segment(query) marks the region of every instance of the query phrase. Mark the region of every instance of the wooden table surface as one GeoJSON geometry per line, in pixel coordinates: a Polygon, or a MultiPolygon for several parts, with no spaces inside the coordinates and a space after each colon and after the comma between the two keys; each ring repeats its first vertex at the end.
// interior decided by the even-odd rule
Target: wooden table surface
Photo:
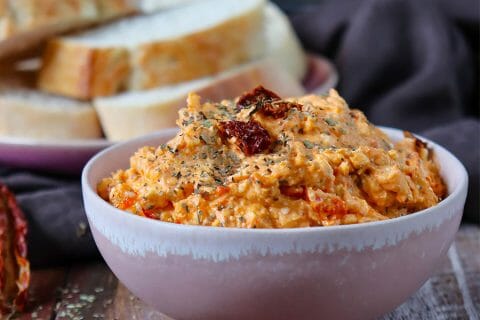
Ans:
{"type": "MultiPolygon", "coordinates": [[[[13,319],[68,319],[73,320],[88,319],[160,319],[164,320],[170,319],[146,305],[132,294],[117,279],[103,261],[89,264],[33,271],[31,285],[29,306],[26,313],[14,315],[13,319]]],[[[399,319],[465,319],[478,320],[480,313],[480,230],[478,226],[466,225],[461,227],[451,248],[448,253],[442,260],[435,273],[425,285],[407,301],[382,319],[386,320],[399,319]]]]}

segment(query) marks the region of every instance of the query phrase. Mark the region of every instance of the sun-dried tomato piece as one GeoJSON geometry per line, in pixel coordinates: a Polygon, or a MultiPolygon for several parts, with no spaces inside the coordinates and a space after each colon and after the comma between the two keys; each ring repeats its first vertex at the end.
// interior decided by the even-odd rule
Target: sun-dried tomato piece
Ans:
{"type": "Polygon", "coordinates": [[[241,149],[244,154],[248,156],[262,152],[270,148],[272,140],[267,130],[263,128],[260,124],[253,120],[246,122],[231,120],[232,121],[221,122],[219,125],[219,132],[223,140],[235,137],[237,146],[241,149]]]}
{"type": "Polygon", "coordinates": [[[295,199],[302,199],[306,200],[307,198],[307,191],[305,186],[292,186],[280,185],[280,191],[282,194],[295,199]]]}
{"type": "Polygon", "coordinates": [[[293,102],[285,101],[275,101],[277,102],[266,103],[260,108],[258,112],[266,116],[268,116],[272,117],[276,119],[283,118],[290,109],[295,108],[301,111],[303,106],[301,104],[293,102]]]}
{"type": "Polygon", "coordinates": [[[277,94],[271,91],[266,89],[262,86],[258,86],[251,91],[252,92],[245,93],[241,96],[239,98],[236,104],[239,109],[248,108],[254,105],[259,107],[267,102],[277,101],[281,99],[277,94]]]}
{"type": "Polygon", "coordinates": [[[237,100],[237,108],[240,109],[245,108],[249,108],[255,105],[255,108],[252,113],[258,112],[266,116],[272,117],[276,119],[283,118],[288,111],[292,108],[297,108],[298,110],[302,110],[302,105],[298,103],[292,102],[284,101],[275,93],[267,89],[262,86],[258,86],[250,92],[244,94],[237,100]]]}
{"type": "Polygon", "coordinates": [[[27,300],[27,295],[30,279],[30,270],[29,263],[27,259],[27,247],[26,243],[27,225],[24,215],[20,209],[12,193],[8,190],[6,186],[0,184],[0,311],[4,314],[23,310],[27,300]]]}

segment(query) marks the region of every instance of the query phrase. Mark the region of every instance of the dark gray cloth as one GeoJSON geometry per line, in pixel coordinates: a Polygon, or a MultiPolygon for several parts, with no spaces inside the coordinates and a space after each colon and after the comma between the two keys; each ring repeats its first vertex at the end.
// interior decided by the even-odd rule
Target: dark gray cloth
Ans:
{"type": "MultiPolygon", "coordinates": [[[[467,167],[470,177],[470,189],[464,219],[479,222],[478,190],[480,155],[478,108],[478,52],[479,2],[475,0],[448,1],[408,0],[336,0],[332,1],[320,1],[314,5],[299,7],[297,2],[290,12],[293,23],[305,47],[310,50],[329,56],[335,62],[340,74],[339,91],[353,107],[362,109],[375,124],[384,125],[406,129],[422,134],[445,146],[460,158],[467,167]]],[[[71,260],[97,257],[98,253],[88,229],[82,203],[79,177],[61,177],[12,169],[0,168],[0,177],[15,193],[29,221],[29,254],[34,266],[67,262],[71,260]]]]}
{"type": "Polygon", "coordinates": [[[480,121],[473,119],[456,120],[450,124],[435,127],[422,132],[424,136],[434,141],[439,143],[453,153],[460,159],[467,169],[469,173],[469,191],[465,207],[463,220],[480,224],[480,210],[479,205],[480,191],[479,187],[480,181],[480,145],[479,141],[480,133],[480,121]]]}
{"type": "Polygon", "coordinates": [[[73,261],[94,258],[99,256],[91,234],[89,230],[86,216],[83,207],[79,177],[64,177],[26,171],[9,169],[0,167],[0,180],[7,185],[16,196],[17,200],[25,214],[28,222],[28,256],[33,267],[65,264],[73,261]]]}

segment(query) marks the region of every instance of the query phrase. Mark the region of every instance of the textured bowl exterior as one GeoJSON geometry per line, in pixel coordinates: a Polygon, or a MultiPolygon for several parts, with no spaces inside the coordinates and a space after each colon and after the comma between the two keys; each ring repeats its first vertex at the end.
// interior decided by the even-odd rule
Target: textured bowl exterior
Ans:
{"type": "MultiPolygon", "coordinates": [[[[403,302],[427,280],[439,260],[447,251],[453,240],[461,219],[466,195],[468,177],[462,164],[452,155],[440,146],[430,143],[436,153],[442,174],[449,188],[449,197],[434,207],[396,219],[357,225],[273,230],[202,227],[170,224],[125,213],[113,207],[98,197],[95,191],[98,181],[117,169],[128,167],[128,157],[139,147],[145,145],[156,145],[169,139],[174,134],[170,129],[109,148],[92,159],[84,170],[82,179],[84,200],[89,223],[98,247],[113,272],[133,293],[165,314],[176,319],[371,319],[391,310],[403,302]]],[[[383,129],[394,139],[401,137],[401,130],[383,129]]]]}

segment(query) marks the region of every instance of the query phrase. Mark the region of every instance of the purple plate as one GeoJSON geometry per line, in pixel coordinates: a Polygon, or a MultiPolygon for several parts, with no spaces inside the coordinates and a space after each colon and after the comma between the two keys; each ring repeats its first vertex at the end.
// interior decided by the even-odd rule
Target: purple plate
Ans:
{"type": "Polygon", "coordinates": [[[307,93],[321,95],[328,93],[329,90],[336,87],[339,80],[339,77],[337,69],[331,61],[324,57],[316,54],[308,54],[308,70],[302,82],[303,85],[307,93]]]}
{"type": "Polygon", "coordinates": [[[2,137],[0,140],[0,165],[4,165],[17,168],[25,168],[63,174],[80,174],[83,167],[94,154],[112,145],[113,143],[104,139],[57,141],[42,141],[24,138],[8,138],[2,137]]]}

